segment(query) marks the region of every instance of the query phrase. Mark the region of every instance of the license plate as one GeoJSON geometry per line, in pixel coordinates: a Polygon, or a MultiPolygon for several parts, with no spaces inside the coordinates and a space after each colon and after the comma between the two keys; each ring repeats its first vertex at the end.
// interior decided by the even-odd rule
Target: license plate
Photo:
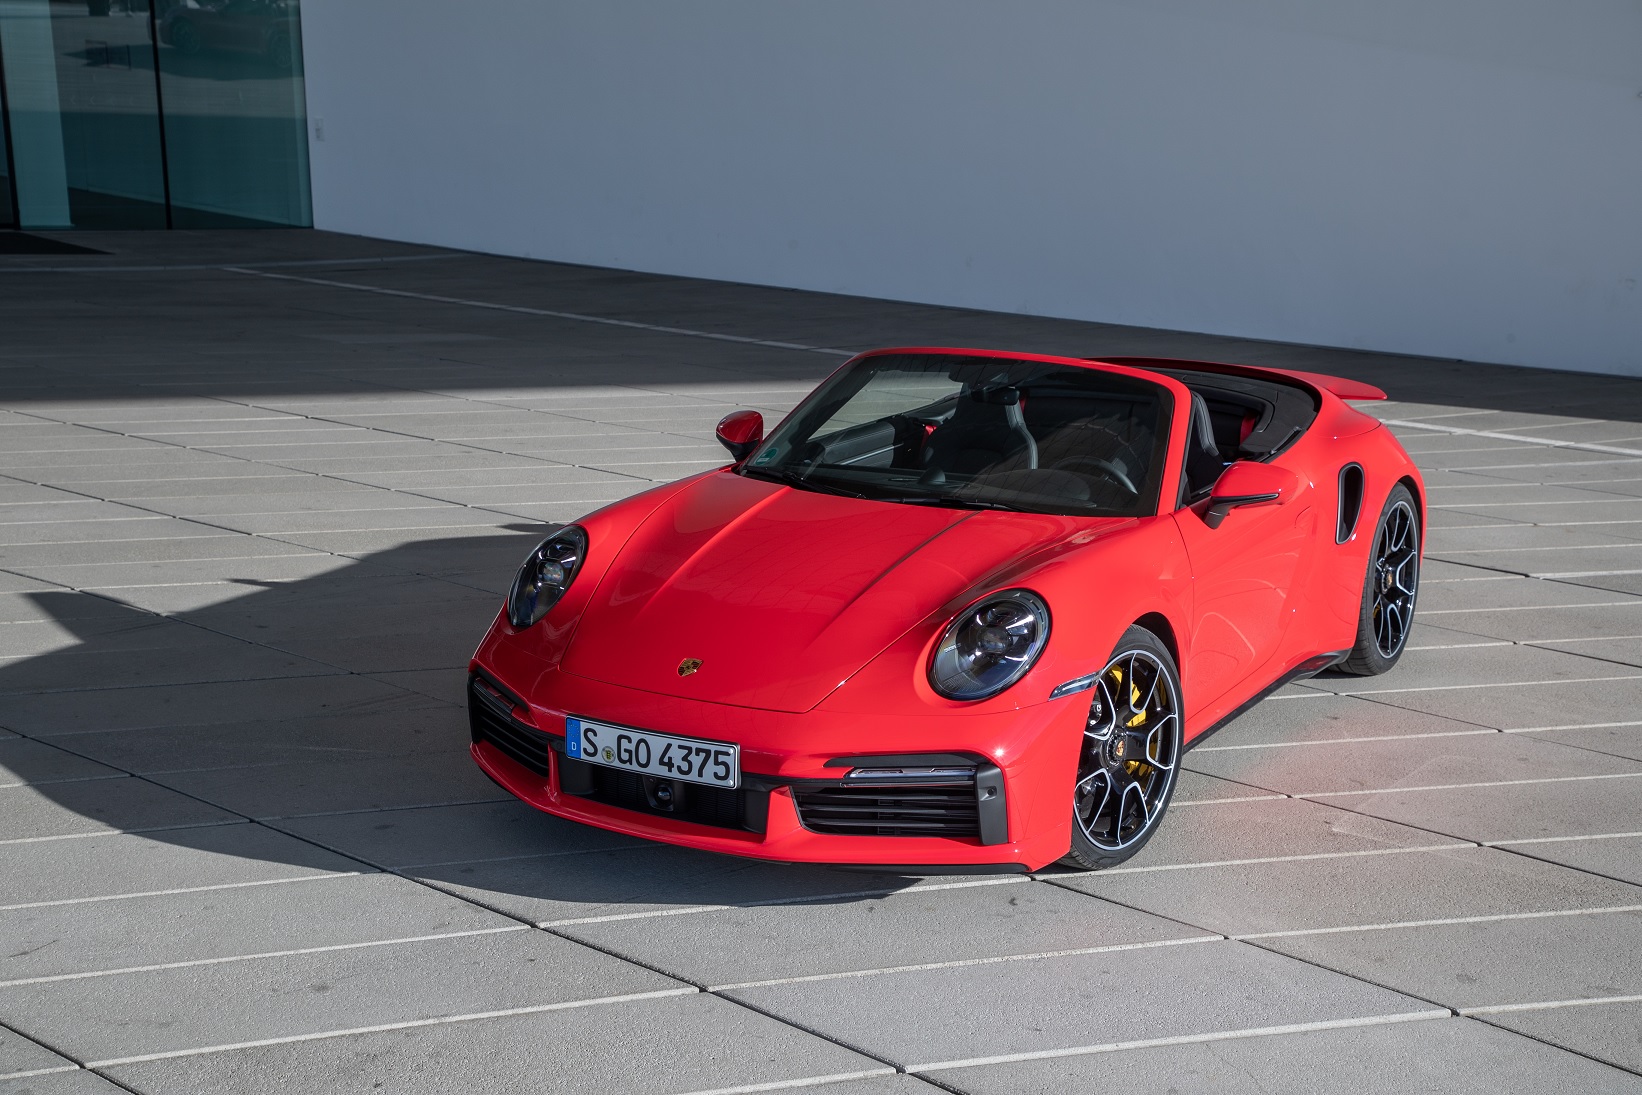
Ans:
{"type": "Polygon", "coordinates": [[[671,779],[734,789],[740,785],[739,747],[735,745],[643,731],[570,717],[566,721],[566,755],[571,758],[664,779],[671,779]]]}

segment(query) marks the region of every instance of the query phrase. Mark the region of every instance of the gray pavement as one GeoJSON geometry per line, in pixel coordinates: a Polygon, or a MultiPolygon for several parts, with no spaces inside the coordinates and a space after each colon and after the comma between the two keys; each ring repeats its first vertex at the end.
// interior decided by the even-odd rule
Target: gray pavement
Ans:
{"type": "Polygon", "coordinates": [[[76,234],[105,255],[0,258],[0,1092],[748,1092],[797,1088],[834,1095],[1103,1090],[1206,1092],[1642,1091],[1642,382],[1003,315],[486,257],[311,232],[76,234]],[[467,759],[462,670],[517,563],[550,524],[722,461],[711,427],[735,407],[779,416],[851,349],[921,342],[1084,354],[1152,353],[1285,365],[1370,379],[1396,400],[1377,406],[1427,471],[1432,503],[1425,590],[1411,649],[1391,676],[1318,678],[1285,689],[1194,750],[1166,826],[1136,860],[1100,875],[925,876],[758,864],[648,844],[541,816],[498,792],[467,759]]]}

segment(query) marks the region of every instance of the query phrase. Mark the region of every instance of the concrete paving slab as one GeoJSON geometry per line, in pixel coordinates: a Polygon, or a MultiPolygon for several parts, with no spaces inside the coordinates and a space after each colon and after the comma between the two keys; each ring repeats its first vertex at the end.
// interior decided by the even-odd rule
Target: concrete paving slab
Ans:
{"type": "Polygon", "coordinates": [[[235,821],[133,834],[103,833],[83,838],[0,843],[0,863],[8,872],[0,882],[0,903],[8,906],[46,902],[72,902],[165,889],[192,889],[262,883],[282,879],[325,876],[371,869],[358,861],[264,827],[235,821]]]}
{"type": "Polygon", "coordinates": [[[1642,903],[1642,888],[1510,854],[1497,849],[1465,848],[1365,856],[1205,867],[1188,871],[1105,873],[1055,879],[1057,884],[1135,908],[1173,917],[1203,929],[1233,936],[1460,917],[1593,908],[1642,903]]]}
{"type": "MultiPolygon", "coordinates": [[[[408,1095],[440,1095],[453,1090],[524,1091],[541,1082],[543,1062],[552,1061],[554,1091],[566,1095],[604,1095],[617,1080],[630,1095],[667,1095],[888,1071],[881,1063],[710,995],[696,994],[369,1034],[111,1067],[108,1073],[138,1090],[203,1095],[230,1090],[246,1095],[272,1095],[295,1088],[345,1092],[391,1091],[408,1095]],[[634,1058],[610,1047],[644,1046],[643,1060],[667,1062],[665,1068],[633,1067],[634,1058]]],[[[874,1088],[842,1086],[837,1095],[880,1095],[874,1088]]],[[[917,1088],[889,1087],[895,1095],[917,1088]]]]}
{"type": "Polygon", "coordinates": [[[1586,872],[1642,886],[1642,831],[1623,835],[1600,835],[1566,838],[1545,838],[1503,842],[1498,846],[1513,853],[1564,865],[1586,872]]]}
{"type": "Polygon", "coordinates": [[[184,686],[104,688],[8,697],[0,721],[28,736],[40,738],[116,730],[226,725],[322,716],[342,718],[389,717],[429,709],[429,697],[371,678],[344,673],[296,678],[192,682],[184,686]]]}
{"type": "MultiPolygon", "coordinates": [[[[841,896],[892,892],[910,887],[927,876],[909,872],[887,872],[813,865],[787,865],[740,859],[647,842],[630,848],[590,849],[580,854],[438,864],[405,870],[408,875],[470,898],[524,920],[553,925],[572,920],[715,906],[820,900],[829,903],[841,896]]],[[[935,881],[960,881],[965,877],[937,874],[935,881]]]]}
{"type": "Polygon", "coordinates": [[[1548,730],[1535,733],[1537,739],[1555,742],[1574,747],[1587,749],[1635,760],[1642,760],[1642,719],[1624,721],[1615,725],[1556,730],[1548,730]]]}
{"type": "Polygon", "coordinates": [[[1260,940],[1260,946],[1322,964],[1345,975],[1371,978],[1374,982],[1458,1009],[1642,994],[1642,965],[1614,958],[1635,953],[1642,940],[1642,912],[1613,912],[1417,926],[1370,931],[1295,936],[1260,940]]]}
{"type": "Polygon", "coordinates": [[[947,1070],[931,1074],[930,1078],[970,1095],[1055,1095],[1067,1091],[1147,1091],[1164,1081],[1171,1095],[1310,1095],[1325,1091],[1348,1091],[1361,1095],[1419,1095],[1439,1091],[1454,1095],[1495,1095],[1501,1091],[1574,1090],[1629,1095],[1642,1089],[1642,1079],[1592,1061],[1570,1057],[1532,1040],[1466,1018],[1436,1020],[1294,1033],[947,1070]]]}
{"type": "Polygon", "coordinates": [[[1632,667],[1586,660],[1598,669],[1587,678],[1563,683],[1526,682],[1477,684],[1460,679],[1449,685],[1426,686],[1422,689],[1362,688],[1356,694],[1369,696],[1376,702],[1503,730],[1585,726],[1615,722],[1642,708],[1642,679],[1632,667]]]}
{"type": "Polygon", "coordinates": [[[47,1070],[76,1067],[73,1062],[6,1028],[0,1026],[0,1080],[19,1073],[40,1072],[47,1070]]]}
{"type": "Polygon", "coordinates": [[[1490,1013],[1480,1017],[1486,1022],[1615,1066],[1631,1073],[1623,1078],[1632,1087],[1619,1090],[1642,1090],[1642,1079],[1635,1074],[1642,1073],[1642,1000],[1617,1003],[1490,1013]]]}
{"type": "Polygon", "coordinates": [[[494,800],[507,796],[474,765],[465,745],[455,750],[345,761],[329,760],[252,767],[156,773],[148,777],[157,783],[246,816],[257,818],[281,818],[316,814],[404,808],[494,800]]]}
{"type": "Polygon", "coordinates": [[[337,667],[312,659],[179,624],[144,632],[157,637],[153,643],[134,649],[122,649],[118,643],[106,646],[99,640],[47,655],[11,661],[0,667],[0,694],[29,694],[138,685],[185,685],[200,682],[316,676],[337,673],[337,667]]]}
{"type": "Polygon", "coordinates": [[[1394,791],[1339,800],[1340,804],[1362,813],[1462,839],[1490,841],[1634,831],[1636,827],[1636,804],[1642,788],[1634,776],[1565,777],[1555,782],[1394,791]]]}
{"type": "Polygon", "coordinates": [[[0,741],[0,786],[16,784],[48,784],[68,781],[122,777],[128,774],[45,743],[17,738],[0,741]]]}
{"type": "Polygon", "coordinates": [[[1566,606],[1553,609],[1525,608],[1518,610],[1420,613],[1424,620],[1454,631],[1517,642],[1551,642],[1557,640],[1642,634],[1642,599],[1619,596],[1603,597],[1587,597],[1586,606],[1566,606]]]}
{"type": "Polygon", "coordinates": [[[1376,677],[1356,677],[1334,674],[1312,678],[1308,685],[1340,694],[1372,694],[1446,686],[1459,682],[1470,684],[1516,684],[1520,682],[1549,682],[1625,676],[1633,671],[1557,651],[1514,645],[1405,652],[1392,672],[1376,677]]]}
{"type": "Polygon", "coordinates": [[[74,1070],[10,1080],[0,1078],[0,1095],[114,1095],[127,1090],[96,1073],[76,1068],[74,1070]]]}
{"type": "Polygon", "coordinates": [[[1202,937],[1203,933],[1178,923],[1031,880],[1007,878],[949,888],[937,881],[885,895],[806,904],[747,907],[700,913],[562,926],[557,932],[687,981],[707,987],[818,975],[1202,937]]]}
{"type": "Polygon", "coordinates": [[[465,663],[458,667],[436,669],[398,670],[372,673],[366,678],[453,706],[465,707],[467,680],[465,663]]]}
{"type": "Polygon", "coordinates": [[[205,770],[312,762],[341,762],[449,752],[467,748],[470,733],[465,713],[443,705],[427,704],[424,709],[381,715],[364,714],[184,727],[168,727],[60,736],[54,740],[74,752],[138,774],[205,770]]]}
{"type": "MultiPolygon", "coordinates": [[[[1322,802],[1284,798],[1171,806],[1166,821],[1133,859],[1100,873],[1099,878],[1116,873],[1170,871],[1207,865],[1289,858],[1349,856],[1460,842],[1406,826],[1392,824],[1322,802]]],[[[1092,876],[1062,868],[1049,868],[1038,873],[1040,877],[1075,880],[1092,876]]]]}
{"type": "Polygon", "coordinates": [[[0,830],[8,840],[104,832],[168,828],[237,820],[236,815],[142,779],[128,777],[32,786],[0,787],[0,830]]]}
{"type": "Polygon", "coordinates": [[[0,985],[0,1019],[87,1062],[362,1027],[576,1001],[678,988],[676,981],[535,929],[498,932],[209,965],[176,967],[87,979],[0,985]]]}
{"type": "Polygon", "coordinates": [[[84,979],[91,987],[111,976],[150,967],[222,964],[252,980],[268,963],[292,952],[366,948],[398,940],[457,936],[518,927],[513,920],[393,875],[372,874],[121,898],[117,900],[0,912],[0,924],[21,951],[0,962],[0,984],[43,979],[84,979]]]}
{"type": "Polygon", "coordinates": [[[537,870],[547,874],[553,870],[548,857],[617,848],[649,848],[651,843],[553,817],[509,797],[493,802],[289,819],[275,823],[279,829],[388,868],[411,868],[530,858],[537,870]]]}
{"type": "Polygon", "coordinates": [[[1014,961],[731,990],[726,995],[907,1069],[993,1056],[1315,1021],[1430,1012],[1430,1004],[1239,943],[1221,942],[1164,946],[1153,949],[1014,961]],[[1201,984],[1236,987],[1204,994],[1201,984]],[[1137,977],[1145,980],[1146,992],[1136,993],[1137,977]]]}
{"type": "Polygon", "coordinates": [[[1573,749],[1535,735],[1483,732],[1451,735],[1310,743],[1306,745],[1191,753],[1184,762],[1191,769],[1290,795],[1310,795],[1404,787],[1445,786],[1608,773],[1642,772],[1642,763],[1573,749]]]}

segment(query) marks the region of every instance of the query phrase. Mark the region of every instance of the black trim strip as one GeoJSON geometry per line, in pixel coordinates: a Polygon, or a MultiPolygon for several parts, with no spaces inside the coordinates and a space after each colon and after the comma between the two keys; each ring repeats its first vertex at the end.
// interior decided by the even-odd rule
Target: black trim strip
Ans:
{"type": "Polygon", "coordinates": [[[1188,753],[1199,744],[1285,686],[1299,680],[1308,679],[1342,661],[1350,654],[1349,650],[1328,652],[1315,656],[1296,668],[1284,674],[1186,744],[1182,753],[1188,753]]]}

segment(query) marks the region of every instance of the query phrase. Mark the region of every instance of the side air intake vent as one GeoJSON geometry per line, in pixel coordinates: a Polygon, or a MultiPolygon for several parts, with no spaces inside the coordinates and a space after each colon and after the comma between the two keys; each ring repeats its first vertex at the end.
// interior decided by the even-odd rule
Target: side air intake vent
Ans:
{"type": "Polygon", "coordinates": [[[1338,509],[1336,543],[1344,543],[1352,536],[1359,518],[1363,498],[1364,474],[1360,465],[1353,463],[1344,466],[1339,473],[1338,509]]]}

